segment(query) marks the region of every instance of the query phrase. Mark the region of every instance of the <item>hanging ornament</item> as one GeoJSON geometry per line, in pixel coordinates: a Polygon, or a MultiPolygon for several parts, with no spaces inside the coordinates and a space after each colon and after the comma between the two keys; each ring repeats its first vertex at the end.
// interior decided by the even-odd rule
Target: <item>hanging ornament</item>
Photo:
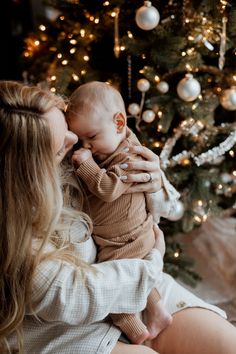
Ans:
{"type": "Polygon", "coordinates": [[[219,54],[219,60],[218,65],[220,70],[222,70],[224,66],[225,62],[226,43],[227,36],[226,35],[226,25],[228,20],[226,16],[225,15],[222,19],[222,32],[220,36],[221,38],[219,54]]]}
{"type": "Polygon", "coordinates": [[[159,92],[164,94],[168,92],[169,88],[169,86],[167,82],[165,81],[160,81],[157,85],[156,87],[159,92]]]}
{"type": "Polygon", "coordinates": [[[140,112],[140,106],[136,103],[131,103],[128,107],[128,112],[133,116],[135,116],[139,114],[140,112]]]}
{"type": "Polygon", "coordinates": [[[175,221],[179,220],[183,217],[184,213],[184,206],[182,202],[181,201],[177,201],[177,203],[175,205],[174,211],[173,209],[172,212],[168,217],[168,220],[175,221]]]}
{"type": "Polygon", "coordinates": [[[114,19],[114,54],[116,58],[118,58],[120,54],[120,50],[119,35],[119,16],[120,10],[119,8],[115,8],[114,11],[115,14],[114,19]]]}
{"type": "Polygon", "coordinates": [[[194,80],[193,75],[188,73],[188,74],[185,75],[185,78],[184,78],[178,83],[177,88],[177,92],[180,98],[185,101],[188,102],[194,101],[199,95],[201,91],[201,87],[199,82],[195,79],[194,80]]]}
{"type": "Polygon", "coordinates": [[[149,90],[150,86],[150,82],[146,79],[140,79],[139,81],[138,79],[137,86],[138,90],[142,92],[147,92],[149,90]]]}
{"type": "Polygon", "coordinates": [[[155,117],[155,115],[154,111],[150,110],[145,110],[142,115],[142,120],[146,122],[146,123],[150,123],[154,121],[155,117]]]}
{"type": "Polygon", "coordinates": [[[137,10],[135,19],[137,26],[144,30],[151,30],[155,28],[158,24],[160,20],[160,15],[157,9],[153,6],[152,5],[151,1],[144,1],[144,5],[137,10]]]}
{"type": "Polygon", "coordinates": [[[223,107],[227,110],[234,111],[232,110],[236,110],[236,88],[234,85],[232,88],[226,89],[220,97],[220,102],[223,107]]]}

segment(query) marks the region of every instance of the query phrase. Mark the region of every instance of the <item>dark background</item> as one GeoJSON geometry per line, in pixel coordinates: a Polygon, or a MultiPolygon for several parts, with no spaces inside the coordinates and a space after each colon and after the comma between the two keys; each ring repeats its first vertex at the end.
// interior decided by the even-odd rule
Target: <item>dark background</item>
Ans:
{"type": "Polygon", "coordinates": [[[24,39],[28,33],[34,30],[38,24],[43,13],[43,6],[40,0],[0,0],[0,80],[22,80],[22,70],[20,57],[24,47],[24,39]]]}

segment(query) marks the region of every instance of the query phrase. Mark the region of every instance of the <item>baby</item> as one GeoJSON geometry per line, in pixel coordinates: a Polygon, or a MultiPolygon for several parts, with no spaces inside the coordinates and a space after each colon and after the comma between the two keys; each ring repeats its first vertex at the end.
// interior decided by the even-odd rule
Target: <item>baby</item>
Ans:
{"type": "MultiPolygon", "coordinates": [[[[67,111],[67,119],[70,129],[78,136],[82,147],[73,154],[73,160],[77,175],[83,180],[87,187],[87,192],[89,208],[88,212],[93,222],[93,237],[98,249],[98,261],[126,258],[144,258],[154,246],[155,238],[153,228],[153,216],[148,212],[144,193],[126,193],[131,184],[122,182],[120,177],[124,172],[120,166],[130,160],[124,149],[134,145],[140,145],[139,141],[128,127],[123,99],[118,91],[106,83],[94,81],[80,86],[71,96],[67,111]]],[[[155,337],[172,322],[172,318],[162,304],[157,290],[153,288],[147,300],[146,311],[146,326],[141,320],[138,314],[111,314],[112,320],[127,336],[133,343],[140,344],[144,341],[155,337]]]]}

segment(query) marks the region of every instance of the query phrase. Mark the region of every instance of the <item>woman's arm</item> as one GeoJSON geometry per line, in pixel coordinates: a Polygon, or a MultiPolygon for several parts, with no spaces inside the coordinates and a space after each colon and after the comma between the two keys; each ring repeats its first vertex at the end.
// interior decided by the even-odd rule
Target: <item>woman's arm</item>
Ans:
{"type": "Polygon", "coordinates": [[[103,320],[109,313],[135,313],[144,309],[148,295],[161,275],[163,263],[162,258],[159,251],[155,249],[143,260],[135,259],[130,259],[110,261],[93,265],[95,272],[91,271],[87,271],[84,281],[74,266],[66,262],[54,261],[48,261],[42,262],[34,280],[32,300],[35,306],[34,309],[37,316],[43,320],[50,321],[61,321],[72,325],[87,324],[97,321],[103,320]]]}

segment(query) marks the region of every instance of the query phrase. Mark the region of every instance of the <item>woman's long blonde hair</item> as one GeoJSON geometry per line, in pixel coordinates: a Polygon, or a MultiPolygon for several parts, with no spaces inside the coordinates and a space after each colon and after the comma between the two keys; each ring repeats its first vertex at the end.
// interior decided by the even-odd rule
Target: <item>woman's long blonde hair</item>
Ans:
{"type": "Polygon", "coordinates": [[[2,81],[0,85],[0,299],[1,303],[0,310],[0,345],[1,353],[7,351],[7,336],[14,332],[18,334],[19,352],[23,352],[21,340],[21,327],[25,314],[26,308],[31,305],[30,299],[33,275],[36,268],[43,256],[43,250],[57,228],[62,211],[63,203],[59,174],[55,156],[52,146],[52,135],[46,120],[43,116],[54,106],[64,111],[64,100],[49,92],[44,91],[37,87],[30,87],[16,82],[2,81]],[[39,239],[40,247],[34,255],[32,251],[33,239],[39,239]]]}

